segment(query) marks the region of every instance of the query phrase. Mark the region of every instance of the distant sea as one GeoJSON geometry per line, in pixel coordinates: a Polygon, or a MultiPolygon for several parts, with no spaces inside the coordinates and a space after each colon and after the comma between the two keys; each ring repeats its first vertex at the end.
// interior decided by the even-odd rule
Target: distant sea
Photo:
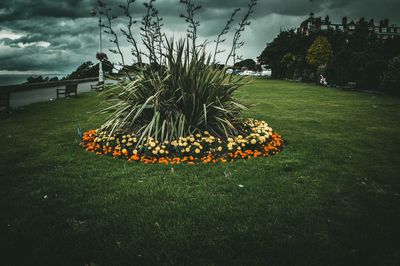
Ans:
{"type": "Polygon", "coordinates": [[[50,78],[57,77],[60,79],[66,75],[62,74],[44,74],[36,75],[38,74],[33,75],[21,74],[0,74],[0,86],[9,85],[14,85],[21,84],[27,82],[27,78],[31,77],[31,76],[35,77],[42,76],[43,78],[48,77],[50,78]]]}

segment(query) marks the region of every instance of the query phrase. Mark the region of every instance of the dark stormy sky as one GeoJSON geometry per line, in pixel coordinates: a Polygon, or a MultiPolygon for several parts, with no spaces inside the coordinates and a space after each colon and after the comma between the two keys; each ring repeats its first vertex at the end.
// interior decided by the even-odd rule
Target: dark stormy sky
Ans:
{"type": "MultiPolygon", "coordinates": [[[[95,5],[95,0],[0,0],[0,73],[18,73],[22,72],[37,73],[69,73],[83,62],[88,60],[95,61],[95,55],[98,45],[98,30],[97,19],[90,16],[90,11],[95,5]]],[[[238,52],[245,58],[254,58],[259,55],[265,46],[265,42],[270,42],[281,29],[295,28],[307,17],[311,10],[318,15],[322,16],[329,15],[333,21],[340,21],[342,16],[347,16],[351,21],[364,17],[368,19],[373,18],[377,21],[384,18],[389,18],[392,23],[400,24],[400,0],[314,0],[314,4],[308,0],[259,0],[256,9],[252,17],[251,24],[243,35],[247,44],[238,52]]],[[[198,12],[198,19],[202,22],[199,31],[200,39],[212,41],[222,28],[233,9],[239,7],[245,10],[248,0],[193,0],[204,7],[198,12]]],[[[183,12],[184,6],[177,0],[157,0],[155,5],[164,19],[164,29],[166,34],[177,37],[186,32],[186,24],[178,15],[183,12]]],[[[140,20],[143,13],[143,0],[136,0],[133,15],[140,20]]],[[[105,0],[118,14],[118,5],[123,3],[127,0],[105,0]]],[[[129,47],[126,43],[122,43],[125,53],[129,55],[129,47]]],[[[103,43],[106,48],[110,46],[107,38],[103,38],[103,43]]],[[[223,62],[226,55],[222,55],[218,59],[223,62]]],[[[231,35],[228,34],[226,43],[229,44],[231,35]]],[[[116,57],[111,56],[111,61],[117,61],[116,57]]]]}

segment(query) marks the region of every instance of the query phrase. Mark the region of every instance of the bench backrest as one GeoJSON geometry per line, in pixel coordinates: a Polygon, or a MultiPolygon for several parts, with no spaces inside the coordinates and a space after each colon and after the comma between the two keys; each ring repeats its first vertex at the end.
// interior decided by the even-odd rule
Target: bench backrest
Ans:
{"type": "Polygon", "coordinates": [[[348,87],[352,88],[356,88],[357,87],[357,83],[355,82],[348,82],[348,87]]]}
{"type": "Polygon", "coordinates": [[[67,84],[66,87],[66,91],[69,92],[76,91],[77,89],[78,84],[67,84]]]}

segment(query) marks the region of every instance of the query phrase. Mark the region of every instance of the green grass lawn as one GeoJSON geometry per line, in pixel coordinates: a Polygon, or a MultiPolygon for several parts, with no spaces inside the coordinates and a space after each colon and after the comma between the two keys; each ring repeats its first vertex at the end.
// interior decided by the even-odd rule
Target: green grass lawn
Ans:
{"type": "Polygon", "coordinates": [[[76,130],[77,123],[85,130],[100,127],[103,117],[93,117],[92,112],[98,108],[100,98],[89,92],[74,99],[35,104],[0,118],[0,265],[133,265],[151,264],[272,265],[400,265],[400,99],[385,96],[318,87],[311,85],[278,81],[256,80],[238,91],[244,103],[253,105],[244,115],[265,120],[288,140],[286,149],[276,156],[222,164],[194,165],[176,165],[173,172],[170,165],[147,165],[99,156],[83,151],[78,145],[76,130]]]}

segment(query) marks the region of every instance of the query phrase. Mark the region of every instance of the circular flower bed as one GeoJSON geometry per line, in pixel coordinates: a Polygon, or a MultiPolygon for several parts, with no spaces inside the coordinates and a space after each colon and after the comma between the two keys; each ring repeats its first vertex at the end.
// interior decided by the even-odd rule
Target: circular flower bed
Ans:
{"type": "Polygon", "coordinates": [[[197,163],[226,162],[238,159],[246,159],[272,155],[277,153],[283,149],[283,141],[280,135],[272,131],[272,128],[264,121],[249,119],[244,123],[244,132],[247,134],[233,136],[225,140],[210,135],[207,131],[170,141],[159,142],[150,137],[143,140],[143,144],[139,144],[139,140],[132,134],[116,134],[110,135],[100,130],[90,130],[84,133],[81,145],[85,150],[99,154],[126,159],[130,161],[139,161],[145,163],[178,164],[185,162],[191,164],[197,163]]]}

